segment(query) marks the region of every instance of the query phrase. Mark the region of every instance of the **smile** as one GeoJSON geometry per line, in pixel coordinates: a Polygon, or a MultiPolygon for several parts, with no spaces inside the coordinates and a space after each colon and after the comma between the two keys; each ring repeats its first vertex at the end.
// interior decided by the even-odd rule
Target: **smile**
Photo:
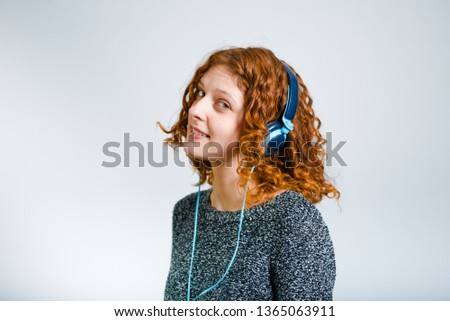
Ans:
{"type": "Polygon", "coordinates": [[[193,127],[191,127],[189,132],[188,135],[188,136],[191,135],[196,139],[209,138],[210,136],[193,127]]]}

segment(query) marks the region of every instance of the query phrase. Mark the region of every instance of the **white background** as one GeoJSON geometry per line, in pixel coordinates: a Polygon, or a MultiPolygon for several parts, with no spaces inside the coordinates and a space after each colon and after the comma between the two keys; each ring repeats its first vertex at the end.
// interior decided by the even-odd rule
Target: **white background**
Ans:
{"type": "Polygon", "coordinates": [[[131,140],[143,143],[154,142],[154,160],[162,160],[163,151],[160,142],[165,137],[155,125],[158,120],[168,127],[177,119],[183,91],[196,68],[211,51],[228,46],[265,46],[294,67],[302,76],[312,95],[316,113],[322,121],[321,133],[333,132],[333,147],[340,141],[347,141],[339,153],[348,166],[342,166],[335,161],[325,169],[341,192],[341,211],[335,200],[325,200],[317,205],[329,227],[334,242],[337,260],[336,300],[450,300],[450,249],[448,197],[450,177],[447,124],[449,120],[450,52],[450,3],[446,1],[331,1],[235,1],[4,1],[0,2],[0,133],[1,137],[0,172],[0,300],[161,300],[170,262],[172,209],[177,200],[196,190],[192,185],[197,180],[184,156],[185,168],[174,165],[172,150],[168,152],[169,165],[165,167],[139,166],[136,147],[131,150],[131,167],[102,168],[101,163],[112,159],[103,154],[102,146],[109,141],[124,142],[124,133],[130,133],[131,140]]]}

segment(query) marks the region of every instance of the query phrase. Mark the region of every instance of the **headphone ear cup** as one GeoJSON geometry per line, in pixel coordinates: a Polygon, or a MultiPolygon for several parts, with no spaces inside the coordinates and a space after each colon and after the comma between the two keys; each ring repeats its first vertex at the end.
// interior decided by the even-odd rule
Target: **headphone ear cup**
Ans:
{"type": "Polygon", "coordinates": [[[281,130],[282,125],[277,121],[272,121],[274,122],[270,122],[267,126],[267,131],[265,145],[265,155],[268,156],[276,153],[279,149],[281,145],[285,142],[285,138],[281,130]]]}

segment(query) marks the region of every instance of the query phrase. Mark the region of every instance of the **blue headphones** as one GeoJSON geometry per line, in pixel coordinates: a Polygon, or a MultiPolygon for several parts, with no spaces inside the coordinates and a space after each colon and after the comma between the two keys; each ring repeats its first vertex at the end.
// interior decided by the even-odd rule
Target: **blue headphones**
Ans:
{"type": "Polygon", "coordinates": [[[286,141],[288,133],[293,129],[293,125],[292,121],[296,113],[298,102],[298,82],[296,77],[292,70],[283,62],[282,63],[289,76],[289,83],[287,93],[287,101],[283,113],[280,118],[267,124],[267,133],[265,141],[265,156],[269,156],[277,153],[283,146],[286,141]]]}

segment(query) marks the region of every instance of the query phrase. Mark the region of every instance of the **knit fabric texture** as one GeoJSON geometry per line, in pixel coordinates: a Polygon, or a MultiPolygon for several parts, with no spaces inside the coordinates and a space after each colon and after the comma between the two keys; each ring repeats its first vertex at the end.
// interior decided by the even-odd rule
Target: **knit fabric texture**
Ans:
{"type": "MultiPolygon", "coordinates": [[[[336,273],[334,249],[327,227],[318,209],[300,193],[289,189],[262,204],[253,206],[245,210],[238,253],[225,279],[216,287],[196,300],[232,301],[274,301],[309,301],[332,300],[336,273]]],[[[223,275],[235,250],[241,211],[220,211],[213,208],[210,199],[212,188],[200,192],[195,254],[191,282],[191,300],[195,299],[199,294],[217,282],[223,275]]],[[[188,278],[193,239],[194,220],[197,195],[196,191],[178,201],[174,207],[172,225],[173,229],[171,263],[165,287],[164,300],[187,301],[188,278]]]]}

